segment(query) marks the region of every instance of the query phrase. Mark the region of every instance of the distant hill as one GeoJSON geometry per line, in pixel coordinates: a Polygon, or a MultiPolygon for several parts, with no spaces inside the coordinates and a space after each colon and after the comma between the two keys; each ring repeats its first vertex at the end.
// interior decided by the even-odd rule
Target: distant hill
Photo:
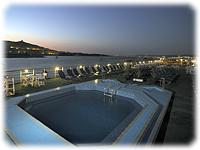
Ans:
{"type": "Polygon", "coordinates": [[[99,54],[92,54],[77,52],[79,53],[73,53],[69,52],[61,51],[54,50],[40,46],[33,44],[25,42],[22,40],[20,41],[15,42],[13,41],[4,41],[5,45],[5,51],[6,57],[25,57],[23,58],[30,57],[36,57],[53,56],[107,56],[109,55],[99,54]]]}

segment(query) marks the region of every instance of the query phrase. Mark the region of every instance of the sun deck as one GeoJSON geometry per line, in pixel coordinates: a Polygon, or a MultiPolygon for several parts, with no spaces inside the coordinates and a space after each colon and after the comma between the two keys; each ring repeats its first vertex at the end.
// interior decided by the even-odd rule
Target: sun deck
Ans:
{"type": "MultiPolygon", "coordinates": [[[[102,93],[105,92],[105,88],[109,88],[115,91],[115,94],[118,96],[130,99],[140,107],[139,112],[132,119],[125,128],[122,129],[115,139],[107,143],[111,143],[119,144],[128,143],[139,143],[143,142],[145,143],[154,141],[158,132],[160,126],[163,118],[165,114],[172,95],[172,93],[166,90],[153,86],[141,86],[124,84],[117,81],[111,80],[92,80],[94,81],[85,82],[77,84],[73,84],[53,89],[32,94],[26,96],[22,96],[9,99],[6,104],[6,132],[12,139],[16,144],[68,144],[72,145],[72,143],[68,141],[58,134],[51,129],[46,126],[35,118],[19,107],[18,104],[25,99],[26,103],[33,103],[52,96],[62,94],[68,92],[72,90],[80,91],[89,91],[93,90],[98,91],[102,93]]],[[[106,137],[103,141],[103,143],[106,143],[106,137]]]]}

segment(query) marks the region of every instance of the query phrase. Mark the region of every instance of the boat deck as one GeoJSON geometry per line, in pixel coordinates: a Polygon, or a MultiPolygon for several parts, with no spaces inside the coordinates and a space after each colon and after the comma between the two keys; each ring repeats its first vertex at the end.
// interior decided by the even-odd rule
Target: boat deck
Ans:
{"type": "Polygon", "coordinates": [[[194,105],[195,101],[194,98],[195,94],[194,93],[195,89],[194,82],[194,76],[192,75],[181,74],[181,75],[176,82],[168,86],[167,88],[175,92],[175,94],[169,120],[164,140],[165,145],[166,144],[186,144],[191,142],[194,138],[194,105]]]}

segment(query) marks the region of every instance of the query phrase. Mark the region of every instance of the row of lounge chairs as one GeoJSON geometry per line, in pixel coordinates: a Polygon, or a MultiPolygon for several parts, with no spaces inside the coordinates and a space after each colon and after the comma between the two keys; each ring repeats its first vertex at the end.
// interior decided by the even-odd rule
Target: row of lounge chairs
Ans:
{"type": "Polygon", "coordinates": [[[140,66],[132,67],[125,76],[127,80],[129,80],[133,78],[136,78],[145,80],[151,76],[152,66],[142,65],[140,66]]]}
{"type": "Polygon", "coordinates": [[[124,71],[125,67],[125,66],[121,64],[116,65],[112,65],[110,64],[108,65],[103,65],[87,66],[82,66],[75,68],[67,68],[65,72],[63,70],[59,70],[58,73],[61,78],[66,79],[72,79],[85,78],[83,77],[87,78],[93,76],[109,74],[119,73],[124,71]]]}
{"type": "Polygon", "coordinates": [[[162,79],[165,79],[166,84],[169,84],[175,81],[178,76],[177,70],[175,68],[168,66],[157,66],[159,67],[155,67],[152,72],[152,76],[153,78],[158,80],[158,81],[162,79]]]}
{"type": "Polygon", "coordinates": [[[145,80],[149,78],[153,78],[156,81],[160,81],[164,79],[165,83],[168,84],[169,84],[175,81],[178,76],[177,69],[176,67],[164,65],[139,65],[141,66],[134,67],[126,71],[125,77],[127,80],[136,79],[141,79],[145,81],[145,80]]]}

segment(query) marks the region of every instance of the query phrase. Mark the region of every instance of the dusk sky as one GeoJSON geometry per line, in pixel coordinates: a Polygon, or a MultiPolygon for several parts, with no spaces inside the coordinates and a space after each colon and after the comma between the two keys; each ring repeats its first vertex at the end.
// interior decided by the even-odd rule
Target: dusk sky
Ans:
{"type": "Polygon", "coordinates": [[[137,55],[160,54],[192,54],[194,49],[193,44],[193,18],[193,12],[190,7],[185,6],[167,7],[150,7],[122,6],[69,6],[61,5],[63,6],[55,5],[24,5],[20,6],[16,5],[17,6],[10,6],[5,13],[5,34],[4,39],[17,41],[21,40],[53,49],[65,51],[95,53],[129,56],[137,55]]]}

